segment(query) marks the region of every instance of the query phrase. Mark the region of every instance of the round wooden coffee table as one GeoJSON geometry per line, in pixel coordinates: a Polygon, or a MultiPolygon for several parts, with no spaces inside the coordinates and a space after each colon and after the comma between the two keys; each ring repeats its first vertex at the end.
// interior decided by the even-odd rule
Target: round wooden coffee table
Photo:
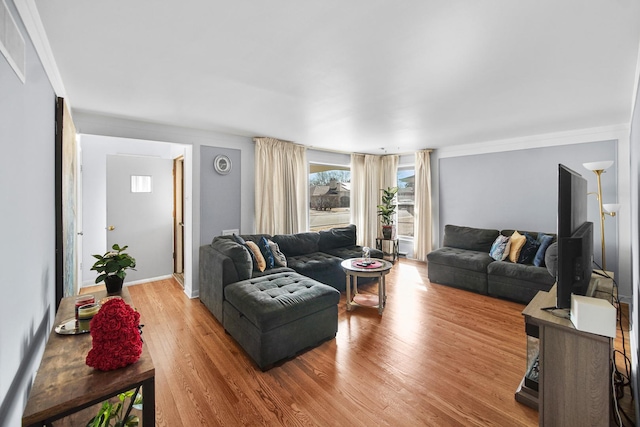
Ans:
{"type": "Polygon", "coordinates": [[[354,258],[345,260],[340,264],[346,275],[346,299],[347,311],[351,311],[355,307],[359,306],[377,308],[380,315],[382,315],[386,302],[386,290],[385,277],[389,272],[393,264],[391,262],[381,259],[370,258],[371,265],[366,265],[364,258],[354,258]],[[357,277],[374,277],[378,278],[378,295],[364,294],[359,294],[357,287],[357,277]]]}

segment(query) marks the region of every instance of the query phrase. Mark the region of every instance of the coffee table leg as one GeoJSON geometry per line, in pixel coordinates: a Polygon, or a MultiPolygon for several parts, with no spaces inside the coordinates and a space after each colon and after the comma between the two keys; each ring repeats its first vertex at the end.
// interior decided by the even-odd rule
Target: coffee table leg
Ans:
{"type": "Polygon", "coordinates": [[[386,296],[385,276],[381,275],[378,282],[378,295],[379,299],[378,310],[380,315],[382,315],[385,306],[386,296]]]}
{"type": "Polygon", "coordinates": [[[346,303],[347,311],[351,311],[351,275],[348,273],[346,273],[346,303]]]}

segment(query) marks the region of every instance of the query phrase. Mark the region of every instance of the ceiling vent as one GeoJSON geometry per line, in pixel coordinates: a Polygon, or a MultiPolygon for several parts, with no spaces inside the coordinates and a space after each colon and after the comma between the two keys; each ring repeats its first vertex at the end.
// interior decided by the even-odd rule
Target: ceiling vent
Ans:
{"type": "Polygon", "coordinates": [[[0,7],[0,50],[23,83],[25,82],[25,42],[12,15],[11,14],[4,0],[0,7]]]}

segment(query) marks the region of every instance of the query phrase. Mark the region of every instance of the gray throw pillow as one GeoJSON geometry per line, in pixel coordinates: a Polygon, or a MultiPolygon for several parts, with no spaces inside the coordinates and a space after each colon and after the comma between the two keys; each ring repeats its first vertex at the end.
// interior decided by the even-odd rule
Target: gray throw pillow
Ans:
{"type": "Polygon", "coordinates": [[[277,266],[283,267],[287,267],[287,261],[285,256],[280,250],[279,245],[271,240],[267,239],[268,244],[274,259],[274,265],[277,266]]]}

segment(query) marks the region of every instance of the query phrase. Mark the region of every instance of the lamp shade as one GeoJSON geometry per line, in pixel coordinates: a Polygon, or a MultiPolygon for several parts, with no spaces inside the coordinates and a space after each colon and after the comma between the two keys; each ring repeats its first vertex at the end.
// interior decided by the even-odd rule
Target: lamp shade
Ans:
{"type": "Polygon", "coordinates": [[[619,204],[603,204],[603,210],[607,212],[608,213],[617,213],[620,209],[621,205],[619,204]]]}
{"type": "Polygon", "coordinates": [[[583,163],[583,166],[587,169],[593,171],[600,170],[604,170],[612,166],[614,162],[613,160],[608,160],[606,161],[602,161],[583,163]]]}

